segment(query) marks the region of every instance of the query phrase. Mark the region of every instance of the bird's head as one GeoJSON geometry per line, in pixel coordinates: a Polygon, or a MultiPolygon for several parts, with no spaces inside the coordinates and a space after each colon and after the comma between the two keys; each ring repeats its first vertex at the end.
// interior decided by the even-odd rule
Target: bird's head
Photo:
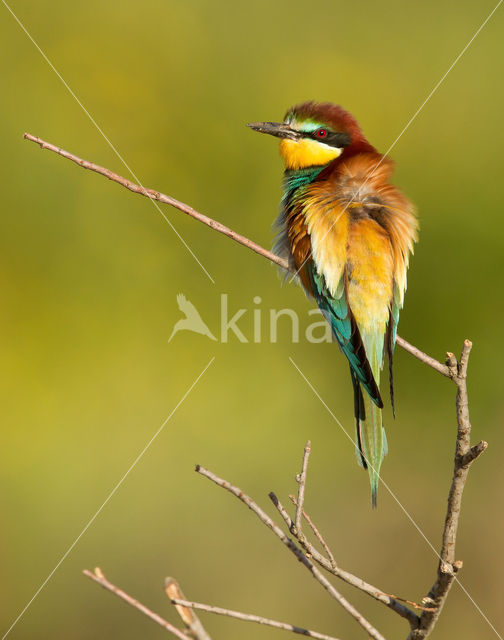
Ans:
{"type": "Polygon", "coordinates": [[[346,150],[361,148],[365,146],[371,148],[353,116],[341,107],[330,103],[306,102],[295,106],[288,110],[282,123],[266,122],[249,123],[249,127],[256,131],[269,134],[281,139],[280,146],[280,151],[287,169],[297,170],[312,166],[325,166],[337,158],[346,150]]]}

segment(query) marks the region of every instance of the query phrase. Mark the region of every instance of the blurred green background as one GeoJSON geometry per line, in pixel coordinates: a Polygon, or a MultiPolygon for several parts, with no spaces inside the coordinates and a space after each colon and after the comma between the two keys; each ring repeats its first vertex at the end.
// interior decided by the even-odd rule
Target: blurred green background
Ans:
{"type": "MultiPolygon", "coordinates": [[[[293,308],[306,320],[310,304],[296,286],[283,287],[270,263],[167,206],[162,209],[214,279],[213,285],[150,202],[21,139],[25,130],[126,175],[125,168],[4,6],[0,5],[2,99],[0,104],[2,199],[0,224],[1,362],[1,629],[5,632],[212,357],[213,363],[14,628],[11,638],[160,638],[167,633],[82,577],[81,570],[98,566],[116,583],[172,621],[177,620],[162,590],[164,576],[175,575],[190,598],[309,626],[344,639],[364,635],[243,505],[193,472],[199,462],[242,487],[272,513],[266,493],[273,489],[287,503],[308,437],[313,447],[306,505],[342,565],[387,591],[419,601],[435,577],[436,557],[383,486],[377,512],[371,512],[367,475],[357,467],[352,446],[289,361],[291,356],[348,430],[353,431],[351,387],[346,364],[335,345],[292,344],[286,322],[278,343],[213,342],[204,336],[183,332],[167,341],[180,315],[175,296],[181,291],[195,304],[214,333],[219,331],[221,292],[229,295],[230,310],[249,309],[238,326],[252,337],[252,308],[293,308]]],[[[309,98],[341,103],[357,117],[374,146],[385,151],[495,5],[491,2],[285,2],[53,1],[42,3],[12,0],[14,11],[143,183],[169,193],[269,247],[280,194],[281,166],[275,142],[252,133],[245,122],[280,119],[289,105],[309,98]]],[[[501,362],[503,321],[502,118],[504,104],[502,49],[504,10],[500,8],[392,151],[397,164],[396,182],[418,206],[422,233],[412,264],[400,334],[439,359],[472,338],[469,386],[474,441],[485,438],[491,446],[471,472],[464,500],[457,556],[465,561],[460,580],[498,630],[503,631],[503,395],[501,362]]],[[[387,418],[390,453],[383,466],[384,478],[435,548],[439,546],[454,449],[454,385],[399,349],[396,356],[397,419],[387,418]]],[[[456,584],[433,638],[494,638],[492,630],[456,584]]],[[[407,637],[406,624],[377,603],[338,584],[388,638],[407,637]]],[[[285,633],[206,616],[206,626],[215,638],[282,638],[285,633]]]]}

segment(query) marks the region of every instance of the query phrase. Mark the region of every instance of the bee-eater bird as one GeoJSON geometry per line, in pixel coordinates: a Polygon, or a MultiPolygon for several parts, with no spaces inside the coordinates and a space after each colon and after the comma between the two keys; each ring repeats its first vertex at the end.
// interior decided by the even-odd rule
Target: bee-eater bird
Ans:
{"type": "Polygon", "coordinates": [[[393,162],[377,151],[367,140],[352,115],[339,106],[328,103],[306,102],[289,109],[282,123],[264,122],[248,124],[252,129],[280,138],[280,151],[285,163],[281,212],[277,220],[278,231],[275,252],[287,259],[291,269],[295,271],[307,293],[314,298],[330,325],[335,338],[349,362],[354,394],[357,460],[369,473],[373,506],[376,506],[380,467],[388,448],[382,417],[383,403],[379,388],[385,352],[388,356],[391,404],[394,410],[392,361],[400,310],[403,306],[409,256],[416,240],[417,222],[412,204],[389,180],[393,171],[393,162]],[[366,402],[362,390],[366,390],[366,402]]]}

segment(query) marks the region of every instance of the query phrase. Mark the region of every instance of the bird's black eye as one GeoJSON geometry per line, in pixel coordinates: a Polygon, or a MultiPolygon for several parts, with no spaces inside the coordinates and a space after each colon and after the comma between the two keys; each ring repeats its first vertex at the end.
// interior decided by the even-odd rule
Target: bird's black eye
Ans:
{"type": "Polygon", "coordinates": [[[328,133],[326,129],[322,128],[321,128],[317,130],[315,134],[317,138],[321,139],[326,138],[328,133]]]}

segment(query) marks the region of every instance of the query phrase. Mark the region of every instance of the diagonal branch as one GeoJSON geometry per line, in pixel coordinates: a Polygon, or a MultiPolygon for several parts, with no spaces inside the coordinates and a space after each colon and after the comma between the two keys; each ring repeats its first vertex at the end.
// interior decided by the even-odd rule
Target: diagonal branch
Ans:
{"type": "Polygon", "coordinates": [[[229,609],[204,604],[180,599],[172,599],[172,603],[176,606],[181,606],[233,618],[244,621],[253,622],[263,625],[272,627],[288,631],[318,640],[338,640],[337,638],[308,629],[251,614],[247,614],[229,609]]]}
{"type": "Polygon", "coordinates": [[[196,471],[212,481],[219,486],[225,489],[235,496],[252,510],[257,516],[280,540],[294,555],[330,595],[334,599],[365,629],[369,636],[375,640],[385,640],[383,636],[345,599],[310,560],[282,530],[257,504],[252,498],[247,495],[238,487],[232,485],[212,472],[197,464],[196,471]]]}
{"type": "Polygon", "coordinates": [[[103,573],[99,568],[95,568],[94,572],[87,570],[82,571],[85,575],[98,584],[141,612],[180,640],[188,640],[188,636],[180,630],[131,596],[107,580],[103,573]]]}
{"type": "Polygon", "coordinates": [[[172,206],[216,231],[223,234],[287,270],[289,268],[287,262],[275,254],[217,221],[199,212],[190,206],[158,191],[149,188],[145,188],[104,167],[92,162],[83,159],[57,146],[29,133],[25,133],[24,138],[36,143],[43,149],[52,151],[84,168],[104,176],[110,180],[119,184],[131,191],[156,201],[172,206]]]}
{"type": "MultiPolygon", "coordinates": [[[[29,133],[25,133],[24,138],[39,145],[41,149],[49,150],[75,163],[81,167],[99,174],[121,185],[131,191],[156,201],[172,206],[216,231],[225,235],[258,254],[266,258],[286,271],[290,270],[288,262],[274,253],[262,247],[256,243],[219,222],[201,213],[190,206],[172,197],[155,190],[143,187],[104,167],[90,161],[81,158],[55,145],[29,133]]],[[[413,356],[445,376],[451,377],[447,367],[408,342],[398,335],[395,342],[402,348],[413,356]]]]}

